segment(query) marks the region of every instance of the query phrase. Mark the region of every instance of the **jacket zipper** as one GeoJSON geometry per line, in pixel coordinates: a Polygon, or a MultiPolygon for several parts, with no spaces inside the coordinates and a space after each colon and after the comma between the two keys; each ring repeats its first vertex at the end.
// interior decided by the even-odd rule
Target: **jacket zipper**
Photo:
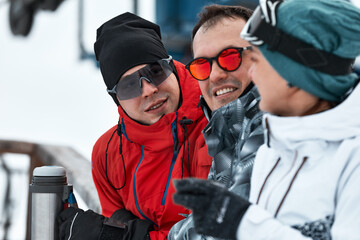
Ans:
{"type": "MultiPolygon", "coordinates": [[[[276,218],[287,196],[298,174],[304,165],[308,158],[309,157],[305,156],[302,161],[302,162],[295,173],[291,180],[287,189],[283,197],[280,202],[274,215],[274,218],[276,218]]],[[[279,156],[275,164],[266,177],[261,188],[257,199],[256,204],[259,204],[259,201],[264,188],[268,180],[268,179],[278,165],[281,159],[279,156]]]]}
{"type": "Polygon", "coordinates": [[[142,216],[147,220],[151,222],[157,227],[158,227],[158,225],[146,216],[141,210],[138,202],[136,188],[136,175],[139,167],[141,163],[144,158],[144,146],[141,145],[141,157],[139,162],[135,170],[135,173],[133,179],[133,189],[135,202],[137,209],[142,216]]]}
{"type": "Polygon", "coordinates": [[[174,153],[172,158],[169,172],[165,189],[162,199],[161,204],[162,206],[165,205],[168,190],[170,182],[173,169],[179,152],[179,147],[177,129],[177,111],[176,113],[176,117],[175,121],[171,124],[172,128],[172,132],[174,143],[174,153]]]}
{"type": "MultiPolygon", "coordinates": [[[[168,190],[170,182],[173,169],[178,155],[179,149],[178,137],[177,132],[177,112],[175,121],[171,124],[172,128],[172,132],[174,143],[174,152],[170,167],[166,185],[164,193],[162,198],[161,205],[165,205],[168,190]]],[[[136,188],[136,176],[138,169],[141,164],[143,159],[144,159],[144,146],[141,145],[141,157],[139,162],[135,170],[134,176],[133,179],[133,189],[135,202],[137,209],[142,216],[147,220],[151,221],[154,225],[158,227],[158,225],[146,216],[141,210],[138,202],[136,188]]]]}

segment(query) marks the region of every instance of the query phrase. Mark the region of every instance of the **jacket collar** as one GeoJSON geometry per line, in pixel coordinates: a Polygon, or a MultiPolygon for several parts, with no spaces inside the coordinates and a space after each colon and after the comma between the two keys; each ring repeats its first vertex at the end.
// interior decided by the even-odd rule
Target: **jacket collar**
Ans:
{"type": "MultiPolygon", "coordinates": [[[[248,130],[245,129],[250,121],[257,114],[261,113],[258,107],[258,105],[260,98],[256,87],[252,84],[250,89],[248,90],[237,99],[229,103],[214,111],[209,122],[203,131],[203,134],[209,151],[209,155],[213,157],[225,149],[229,149],[229,152],[233,152],[236,144],[241,136],[248,130]]],[[[260,119],[259,123],[261,125],[260,119]]],[[[261,119],[261,116],[258,118],[261,119]]]]}
{"type": "Polygon", "coordinates": [[[303,149],[310,153],[310,146],[319,148],[323,143],[338,142],[349,138],[360,137],[360,104],[360,86],[358,85],[348,97],[342,103],[331,109],[318,113],[306,116],[282,117],[270,114],[264,114],[263,123],[267,145],[278,150],[299,150],[303,149]]]}
{"type": "MultiPolygon", "coordinates": [[[[210,108],[206,102],[202,94],[200,97],[200,99],[198,105],[199,106],[200,106],[204,114],[208,121],[210,121],[212,114],[212,110],[211,112],[210,108]]],[[[254,85],[251,81],[250,83],[247,87],[242,93],[239,97],[240,98],[247,94],[252,88],[253,90],[254,85]]]]}

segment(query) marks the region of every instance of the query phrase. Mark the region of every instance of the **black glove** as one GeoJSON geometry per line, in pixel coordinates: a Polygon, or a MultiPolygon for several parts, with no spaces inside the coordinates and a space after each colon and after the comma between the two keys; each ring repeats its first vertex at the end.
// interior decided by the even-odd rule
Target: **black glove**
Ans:
{"type": "Polygon", "coordinates": [[[139,218],[135,216],[132,212],[129,211],[124,208],[116,210],[113,214],[112,214],[110,218],[112,219],[116,219],[117,220],[125,223],[131,220],[139,219],[139,218]]]}
{"type": "Polygon", "coordinates": [[[174,184],[177,191],[173,196],[173,199],[175,203],[185,206],[193,211],[193,217],[195,228],[198,233],[219,238],[236,239],[236,235],[237,229],[244,214],[250,205],[248,201],[237,195],[229,191],[222,185],[216,182],[192,178],[189,178],[181,180],[174,180],[174,184]]]}
{"type": "Polygon", "coordinates": [[[84,211],[81,209],[70,207],[60,213],[57,219],[59,226],[59,236],[60,240],[69,240],[67,239],[76,240],[84,239],[91,240],[98,240],[104,239],[113,240],[122,239],[125,232],[126,225],[112,220],[94,212],[91,210],[84,211]]]}
{"type": "Polygon", "coordinates": [[[133,240],[140,239],[138,240],[150,239],[149,232],[149,231],[153,230],[153,225],[150,221],[140,219],[133,214],[129,211],[125,209],[119,209],[112,214],[111,219],[115,219],[122,222],[126,223],[127,225],[126,233],[124,235],[123,240],[133,240]]]}
{"type": "Polygon", "coordinates": [[[58,218],[59,228],[59,234],[60,240],[68,240],[71,234],[71,240],[78,240],[82,239],[91,240],[140,240],[149,239],[149,232],[152,228],[152,223],[146,220],[143,220],[138,218],[130,212],[124,209],[117,210],[110,218],[107,218],[90,210],[84,211],[81,209],[70,207],[60,213],[58,218]]]}

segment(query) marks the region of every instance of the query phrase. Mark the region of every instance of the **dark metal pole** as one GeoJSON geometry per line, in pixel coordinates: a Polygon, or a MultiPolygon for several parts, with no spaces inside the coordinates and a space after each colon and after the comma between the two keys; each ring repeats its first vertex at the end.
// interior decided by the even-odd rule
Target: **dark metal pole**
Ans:
{"type": "Polygon", "coordinates": [[[78,11],[78,39],[80,50],[81,55],[81,59],[84,59],[86,54],[85,48],[83,44],[83,30],[84,26],[83,22],[84,18],[84,5],[83,0],[79,0],[78,11]]]}
{"type": "Polygon", "coordinates": [[[133,13],[137,15],[138,15],[138,0],[133,0],[133,13]]]}
{"type": "Polygon", "coordinates": [[[11,227],[12,221],[11,223],[12,218],[11,199],[10,193],[11,183],[11,171],[7,165],[4,158],[0,155],[0,165],[4,171],[5,172],[7,181],[6,182],[6,188],[4,201],[3,208],[3,214],[5,217],[3,224],[4,225],[3,228],[4,234],[3,239],[8,239],[9,228],[11,227]]]}
{"type": "Polygon", "coordinates": [[[84,25],[84,2],[83,0],[79,0],[78,5],[78,40],[80,51],[80,59],[83,60],[88,59],[93,60],[96,66],[99,67],[98,64],[98,63],[95,58],[95,54],[91,52],[87,51],[84,45],[83,33],[84,25]]]}

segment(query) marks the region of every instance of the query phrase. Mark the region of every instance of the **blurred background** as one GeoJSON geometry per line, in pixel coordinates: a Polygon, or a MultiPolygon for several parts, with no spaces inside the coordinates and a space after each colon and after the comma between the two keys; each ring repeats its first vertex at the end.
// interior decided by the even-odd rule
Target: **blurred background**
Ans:
{"type": "MultiPolygon", "coordinates": [[[[191,58],[190,45],[192,29],[197,20],[197,14],[203,6],[213,3],[228,5],[241,4],[253,9],[258,4],[258,0],[151,0],[108,0],[104,1],[64,0],[0,0],[0,139],[4,144],[8,141],[71,147],[88,161],[90,161],[92,147],[98,137],[117,122],[118,115],[116,106],[108,95],[99,70],[94,58],[93,49],[97,28],[104,22],[128,10],[160,25],[165,46],[174,59],[187,63],[191,58]]],[[[0,239],[26,239],[26,223],[30,162],[30,158],[23,154],[5,153],[0,152],[0,239]]],[[[80,207],[87,208],[86,203],[78,198],[80,207]]],[[[358,58],[357,69],[360,73],[360,62],[358,58]]],[[[355,0],[354,4],[360,7],[359,0],[355,0]]]]}

